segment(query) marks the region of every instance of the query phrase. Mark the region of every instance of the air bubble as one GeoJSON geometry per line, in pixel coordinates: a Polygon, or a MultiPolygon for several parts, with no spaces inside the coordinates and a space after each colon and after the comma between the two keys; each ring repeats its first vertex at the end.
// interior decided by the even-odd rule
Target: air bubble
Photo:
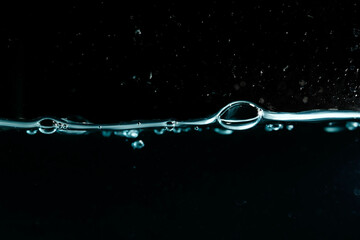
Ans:
{"type": "Polygon", "coordinates": [[[44,134],[52,134],[56,132],[58,128],[58,123],[54,120],[49,118],[45,118],[39,121],[40,128],[39,126],[39,131],[44,134]]]}
{"type": "Polygon", "coordinates": [[[232,130],[242,130],[249,129],[257,125],[261,119],[263,114],[263,110],[252,103],[245,101],[232,102],[234,103],[229,104],[220,111],[218,115],[218,121],[224,128],[232,130]]]}
{"type": "Polygon", "coordinates": [[[200,131],[198,132],[202,131],[202,128],[201,128],[197,126],[193,128],[195,129],[193,130],[200,131]]]}

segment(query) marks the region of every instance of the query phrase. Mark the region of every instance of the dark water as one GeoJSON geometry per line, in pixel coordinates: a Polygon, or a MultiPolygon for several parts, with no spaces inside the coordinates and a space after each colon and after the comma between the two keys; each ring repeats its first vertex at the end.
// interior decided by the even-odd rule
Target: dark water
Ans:
{"type": "Polygon", "coordinates": [[[220,135],[210,131],[180,133],[167,132],[162,135],[146,132],[142,133],[141,138],[147,146],[141,149],[134,150],[127,139],[115,136],[106,138],[97,133],[84,136],[54,135],[28,135],[23,132],[2,132],[0,137],[2,154],[0,166],[1,210],[1,232],[3,236],[19,239],[68,239],[84,238],[107,239],[169,239],[200,238],[223,239],[236,239],[266,237],[282,239],[327,238],[359,238],[358,225],[360,218],[359,131],[328,133],[319,128],[311,126],[297,126],[291,131],[266,132],[261,128],[233,133],[232,135],[220,135]]]}

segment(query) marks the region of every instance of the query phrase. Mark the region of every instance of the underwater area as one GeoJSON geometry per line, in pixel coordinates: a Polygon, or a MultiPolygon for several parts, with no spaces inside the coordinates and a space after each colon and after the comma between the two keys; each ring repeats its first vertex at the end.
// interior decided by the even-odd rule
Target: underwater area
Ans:
{"type": "Polygon", "coordinates": [[[4,45],[2,78],[0,94],[0,239],[296,239],[359,239],[360,207],[360,91],[359,83],[360,37],[359,2],[317,1],[310,3],[281,1],[276,3],[231,1],[187,2],[134,1],[120,6],[115,1],[94,1],[9,3],[4,5],[4,32],[7,40],[4,45]]]}

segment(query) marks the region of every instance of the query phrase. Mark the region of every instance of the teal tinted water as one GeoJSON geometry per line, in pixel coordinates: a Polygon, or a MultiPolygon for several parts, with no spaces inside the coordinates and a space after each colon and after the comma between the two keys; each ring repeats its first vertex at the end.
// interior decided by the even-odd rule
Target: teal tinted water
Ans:
{"type": "MultiPolygon", "coordinates": [[[[109,137],[113,135],[133,139],[138,138],[141,132],[151,130],[157,135],[161,135],[167,132],[179,133],[193,131],[211,130],[222,135],[230,135],[235,131],[248,130],[262,125],[267,132],[285,130],[290,131],[294,129],[294,125],[305,123],[324,123],[323,129],[327,132],[333,133],[347,130],[352,131],[359,128],[360,112],[344,110],[315,110],[299,112],[275,112],[266,110],[253,103],[246,101],[236,101],[227,105],[214,114],[206,118],[183,121],[168,120],[152,121],[137,121],[124,123],[110,124],[96,124],[88,122],[75,122],[65,118],[61,119],[46,117],[31,121],[0,120],[0,127],[4,129],[16,129],[25,130],[30,136],[39,133],[48,134],[60,133],[73,135],[86,134],[93,132],[101,132],[104,137],[109,137]]],[[[140,149],[145,145],[140,139],[132,144],[133,149],[140,149]]]]}

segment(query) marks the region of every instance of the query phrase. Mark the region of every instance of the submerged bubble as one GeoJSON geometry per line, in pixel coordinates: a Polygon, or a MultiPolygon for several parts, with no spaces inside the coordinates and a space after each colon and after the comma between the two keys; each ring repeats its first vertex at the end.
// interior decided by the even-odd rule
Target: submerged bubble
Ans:
{"type": "Polygon", "coordinates": [[[144,147],[145,145],[143,141],[141,140],[139,140],[134,142],[130,145],[134,148],[132,149],[140,149],[144,147]]]}
{"type": "Polygon", "coordinates": [[[346,128],[351,131],[353,131],[357,128],[359,127],[359,123],[357,122],[347,122],[346,124],[346,128]]]}
{"type": "Polygon", "coordinates": [[[175,133],[181,133],[182,129],[181,131],[181,128],[174,128],[173,131],[175,133]]]}
{"type": "Polygon", "coordinates": [[[224,135],[229,135],[233,133],[233,130],[225,129],[215,128],[214,131],[219,134],[224,135]]]}
{"type": "Polygon", "coordinates": [[[277,131],[283,129],[283,125],[281,124],[276,123],[278,124],[266,124],[265,129],[265,130],[269,132],[272,131],[277,131]]]}
{"type": "Polygon", "coordinates": [[[324,131],[330,133],[335,133],[340,132],[344,130],[345,130],[345,128],[341,126],[337,126],[332,123],[329,123],[329,125],[325,127],[324,126],[324,131]]]}
{"type": "Polygon", "coordinates": [[[110,137],[112,133],[111,131],[102,131],[102,136],[106,137],[110,137]]]}
{"type": "Polygon", "coordinates": [[[294,129],[294,125],[288,125],[286,126],[287,130],[289,130],[290,131],[294,129]]]}
{"type": "Polygon", "coordinates": [[[158,135],[161,135],[167,130],[164,128],[160,129],[154,129],[154,133],[158,135]]]}
{"type": "Polygon", "coordinates": [[[202,128],[200,128],[197,126],[193,128],[195,129],[194,130],[198,131],[202,131],[202,128]]]}
{"type": "Polygon", "coordinates": [[[26,130],[26,133],[30,135],[34,135],[39,131],[36,129],[28,129],[30,130],[26,130]]]}

